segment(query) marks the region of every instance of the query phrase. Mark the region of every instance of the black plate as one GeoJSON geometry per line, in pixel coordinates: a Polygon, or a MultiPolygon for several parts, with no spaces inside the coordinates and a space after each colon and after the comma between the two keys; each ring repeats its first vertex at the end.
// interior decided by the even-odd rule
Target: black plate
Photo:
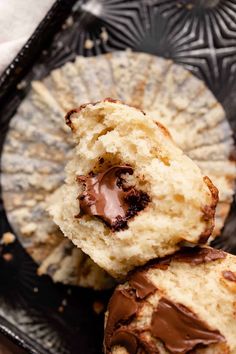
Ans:
{"type": "MultiPolygon", "coordinates": [[[[166,0],[127,1],[123,0],[93,0],[76,2],[67,0],[57,2],[22,51],[9,67],[0,79],[0,115],[1,129],[0,134],[2,146],[9,122],[17,107],[27,93],[31,79],[44,77],[53,69],[73,60],[77,54],[90,56],[115,50],[130,48],[136,51],[143,51],[169,58],[184,66],[205,82],[223,105],[232,128],[236,132],[236,0],[210,0],[206,1],[166,0]],[[108,41],[105,43],[100,40],[100,35],[104,26],[108,34],[108,41]],[[84,44],[86,39],[91,39],[95,45],[90,49],[85,49],[84,44]],[[61,28],[59,27],[70,11],[70,16],[61,28]],[[17,86],[20,79],[24,80],[17,86]],[[52,35],[56,32],[52,40],[52,35]]],[[[84,289],[53,284],[48,277],[38,278],[35,273],[36,265],[17,242],[10,246],[0,249],[0,331],[6,334],[30,353],[55,353],[87,354],[102,353],[103,313],[97,315],[93,308],[96,304],[106,306],[110,292],[97,292],[84,289]],[[6,261],[7,257],[2,256],[7,253],[13,254],[13,259],[6,261]]],[[[215,246],[223,248],[236,254],[236,242],[235,203],[234,203],[222,234],[215,246]]],[[[10,228],[1,202],[0,207],[0,230],[1,234],[10,228]]]]}

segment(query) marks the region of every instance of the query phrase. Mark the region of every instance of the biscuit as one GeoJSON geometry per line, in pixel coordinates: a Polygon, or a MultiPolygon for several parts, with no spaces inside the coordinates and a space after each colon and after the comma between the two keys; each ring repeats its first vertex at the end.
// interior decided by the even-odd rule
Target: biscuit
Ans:
{"type": "Polygon", "coordinates": [[[92,258],[94,262],[116,278],[122,278],[133,268],[155,257],[161,257],[174,252],[185,242],[196,244],[206,242],[213,230],[215,209],[218,198],[218,192],[208,177],[203,176],[197,165],[180,150],[173,141],[167,129],[140,110],[110,99],[93,104],[87,104],[68,113],[65,120],[71,129],[76,146],[73,152],[73,156],[66,166],[66,182],[56,197],[52,198],[49,211],[54,221],[71,241],[92,258]]]}
{"type": "Polygon", "coordinates": [[[110,300],[106,316],[104,346],[105,354],[163,353],[172,353],[221,354],[225,353],[232,354],[236,353],[236,323],[235,319],[236,279],[236,257],[215,249],[204,247],[197,247],[192,249],[185,249],[171,256],[157,260],[133,272],[126,283],[117,287],[110,300]]]}

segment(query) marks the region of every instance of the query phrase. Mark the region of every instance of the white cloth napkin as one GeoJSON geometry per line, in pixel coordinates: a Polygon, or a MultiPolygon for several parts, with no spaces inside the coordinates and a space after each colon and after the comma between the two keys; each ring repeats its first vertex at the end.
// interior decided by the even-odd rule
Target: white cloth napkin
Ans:
{"type": "Polygon", "coordinates": [[[48,11],[54,2],[56,0],[0,0],[0,75],[11,62],[29,38],[48,11]]]}

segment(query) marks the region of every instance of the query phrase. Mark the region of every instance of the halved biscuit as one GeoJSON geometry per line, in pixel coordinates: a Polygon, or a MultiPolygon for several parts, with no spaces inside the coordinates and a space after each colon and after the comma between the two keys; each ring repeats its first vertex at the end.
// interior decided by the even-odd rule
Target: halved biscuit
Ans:
{"type": "Polygon", "coordinates": [[[104,353],[109,354],[154,353],[193,353],[200,354],[234,354],[236,350],[236,332],[235,309],[236,281],[236,257],[215,249],[204,247],[197,247],[192,249],[185,249],[164,259],[158,259],[132,273],[126,283],[117,287],[110,300],[106,316],[104,346],[104,353]]]}
{"type": "Polygon", "coordinates": [[[218,192],[208,177],[204,177],[197,165],[176,146],[167,130],[160,124],[155,123],[153,119],[140,110],[110,99],[93,104],[87,104],[68,113],[66,117],[67,124],[71,127],[76,145],[73,155],[66,168],[66,183],[52,200],[49,210],[55,222],[69,239],[86,253],[101,267],[116,278],[122,278],[134,267],[143,264],[152,258],[165,256],[180,248],[181,244],[186,241],[195,244],[206,242],[213,230],[215,209],[218,199],[218,192]]]}

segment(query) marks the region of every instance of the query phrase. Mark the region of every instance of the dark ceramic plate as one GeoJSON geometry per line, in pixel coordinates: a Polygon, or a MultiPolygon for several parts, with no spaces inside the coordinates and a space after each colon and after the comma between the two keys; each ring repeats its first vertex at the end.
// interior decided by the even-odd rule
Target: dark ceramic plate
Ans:
{"type": "MultiPolygon", "coordinates": [[[[58,1],[21,52],[0,78],[0,139],[2,146],[9,122],[18,105],[26,94],[31,80],[43,78],[53,69],[73,60],[77,54],[90,56],[115,50],[130,48],[136,51],[143,51],[169,58],[184,66],[205,82],[223,105],[232,128],[236,132],[236,0],[191,0],[146,0],[141,1],[109,0],[94,0],[84,1],[58,1]],[[99,40],[103,26],[109,35],[106,43],[99,40]],[[85,49],[84,44],[87,38],[94,42],[92,49],[85,49]],[[17,83],[23,79],[21,90],[17,89],[17,83]]],[[[102,352],[103,313],[97,315],[94,309],[97,305],[105,306],[110,295],[109,292],[99,292],[53,284],[48,277],[38,278],[35,273],[36,265],[17,242],[6,247],[0,246],[0,331],[6,335],[30,353],[80,354],[93,354],[102,352]],[[3,255],[11,253],[11,259],[3,255]]],[[[234,202],[225,227],[215,246],[236,254],[236,243],[235,202],[234,202]]],[[[0,207],[0,233],[11,230],[1,202],[0,207]]]]}

